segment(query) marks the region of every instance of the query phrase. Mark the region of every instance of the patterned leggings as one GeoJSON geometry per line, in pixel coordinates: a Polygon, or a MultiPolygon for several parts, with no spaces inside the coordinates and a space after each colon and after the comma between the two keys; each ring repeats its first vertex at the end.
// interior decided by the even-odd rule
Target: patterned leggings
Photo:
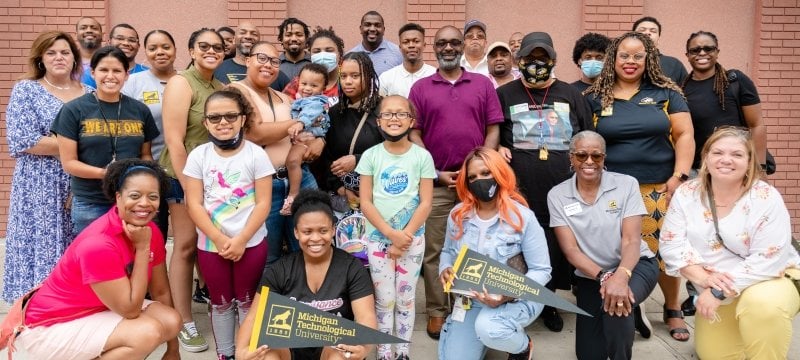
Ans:
{"type": "MultiPolygon", "coordinates": [[[[390,259],[387,254],[388,244],[373,241],[368,244],[369,261],[371,276],[374,284],[377,321],[379,330],[390,335],[395,330],[395,336],[410,341],[415,318],[415,295],[417,282],[419,277],[424,249],[424,234],[414,238],[410,248],[404,255],[396,260],[390,259]]],[[[391,344],[382,344],[378,346],[378,359],[394,359],[392,352],[391,344]]],[[[409,344],[396,344],[396,354],[409,354],[409,344]]]]}

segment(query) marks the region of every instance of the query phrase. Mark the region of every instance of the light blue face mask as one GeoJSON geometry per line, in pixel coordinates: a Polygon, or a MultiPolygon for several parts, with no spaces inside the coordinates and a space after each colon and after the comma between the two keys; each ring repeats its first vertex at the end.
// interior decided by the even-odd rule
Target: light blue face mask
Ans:
{"type": "Polygon", "coordinates": [[[312,54],[310,59],[312,63],[319,64],[325,66],[329,73],[333,71],[337,68],[338,64],[337,58],[337,54],[332,52],[320,52],[318,53],[312,54]]]}
{"type": "Polygon", "coordinates": [[[594,60],[583,60],[581,64],[581,70],[585,76],[591,79],[595,78],[600,75],[604,65],[604,61],[594,60]]]}

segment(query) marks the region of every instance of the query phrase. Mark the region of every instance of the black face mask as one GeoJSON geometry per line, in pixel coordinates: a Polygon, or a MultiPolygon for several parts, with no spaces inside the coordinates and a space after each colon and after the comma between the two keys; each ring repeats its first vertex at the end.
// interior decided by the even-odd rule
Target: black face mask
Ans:
{"type": "Polygon", "coordinates": [[[555,65],[553,61],[544,62],[539,60],[534,60],[529,62],[522,62],[518,63],[518,67],[525,81],[531,84],[535,84],[540,82],[547,81],[551,76],[552,70],[555,65]]]}
{"type": "Polygon", "coordinates": [[[239,147],[243,140],[242,131],[240,131],[234,138],[226,140],[221,140],[216,138],[209,133],[208,137],[209,141],[219,148],[223,150],[231,150],[235,149],[239,147]]]}
{"type": "Polygon", "coordinates": [[[487,179],[479,179],[472,182],[468,183],[468,188],[471,193],[477,198],[481,201],[485,202],[489,202],[493,200],[497,195],[498,191],[497,187],[498,185],[494,178],[487,179]]]}
{"type": "Polygon", "coordinates": [[[387,133],[381,128],[379,126],[379,131],[386,141],[392,142],[396,142],[401,140],[406,137],[407,137],[411,130],[411,126],[404,132],[400,134],[396,135],[391,135],[387,133]]]}

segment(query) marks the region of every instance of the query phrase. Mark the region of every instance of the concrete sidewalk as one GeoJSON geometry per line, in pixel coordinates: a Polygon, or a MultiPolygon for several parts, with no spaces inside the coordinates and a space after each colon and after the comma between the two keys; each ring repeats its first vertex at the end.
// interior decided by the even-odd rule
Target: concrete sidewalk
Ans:
{"type": "MultiPolygon", "coordinates": [[[[645,339],[637,334],[633,349],[633,358],[650,360],[683,359],[697,359],[693,346],[694,328],[694,318],[689,316],[686,320],[693,338],[686,342],[677,342],[670,337],[666,325],[661,321],[663,300],[660,290],[656,289],[644,304],[648,318],[653,325],[653,333],[651,339],[645,339]]],[[[559,333],[551,332],[538,320],[525,329],[534,341],[534,359],[574,359],[575,315],[570,313],[562,313],[565,323],[563,331],[559,333]]],[[[427,317],[424,313],[424,292],[421,280],[417,288],[416,311],[417,315],[412,337],[411,358],[417,360],[437,360],[437,342],[429,338],[425,331],[427,317]]],[[[193,304],[193,310],[199,331],[205,336],[211,348],[201,353],[190,353],[181,349],[181,355],[183,360],[216,360],[212,334],[205,304],[193,304]]],[[[800,316],[796,316],[793,323],[794,332],[788,360],[800,360],[800,316]]],[[[506,359],[507,355],[504,353],[489,351],[486,360],[495,360],[506,359]]],[[[146,359],[160,359],[166,346],[162,346],[146,359]]],[[[0,319],[4,318],[9,304],[0,301],[0,319]]],[[[571,293],[560,290],[559,294],[570,301],[575,302],[571,293]]],[[[5,247],[4,241],[0,246],[0,260],[4,259],[5,247]]],[[[22,353],[15,353],[15,359],[30,359],[22,353]]],[[[6,358],[6,351],[0,351],[0,358],[6,358]]],[[[0,261],[0,274],[4,270],[3,265],[4,261],[0,261]]],[[[171,250],[171,242],[167,248],[171,250]]],[[[685,293],[680,297],[685,299],[685,293]]]]}

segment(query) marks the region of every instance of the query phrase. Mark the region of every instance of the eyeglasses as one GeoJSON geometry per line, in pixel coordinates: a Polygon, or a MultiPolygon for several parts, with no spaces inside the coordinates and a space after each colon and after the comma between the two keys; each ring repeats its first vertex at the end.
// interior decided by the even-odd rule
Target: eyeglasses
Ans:
{"type": "Polygon", "coordinates": [[[459,47],[463,45],[463,41],[459,39],[452,39],[448,40],[439,40],[434,43],[435,48],[444,49],[449,44],[451,47],[455,48],[459,47]]]}
{"type": "Polygon", "coordinates": [[[202,52],[206,52],[210,49],[213,49],[214,52],[219,53],[223,53],[224,51],[224,47],[223,45],[218,43],[212,44],[210,44],[206,42],[198,42],[197,45],[198,49],[202,52]]]}
{"type": "Polygon", "coordinates": [[[271,66],[276,67],[280,67],[280,59],[275,57],[268,56],[267,54],[263,53],[254,53],[256,54],[251,54],[251,57],[255,57],[255,58],[259,64],[265,64],[269,63],[271,66]]]}
{"type": "Polygon", "coordinates": [[[123,42],[134,43],[134,44],[139,43],[139,39],[135,37],[134,37],[114,36],[112,39],[119,42],[123,42]]]}
{"type": "Polygon", "coordinates": [[[687,53],[694,55],[698,55],[702,52],[704,52],[707,54],[714,52],[718,50],[717,46],[699,46],[693,48],[687,49],[687,53]]]}
{"type": "Polygon", "coordinates": [[[571,155],[573,155],[577,161],[582,162],[580,163],[587,161],[588,158],[591,157],[592,161],[596,163],[602,162],[606,156],[606,154],[602,153],[591,153],[591,154],[584,152],[572,152],[571,155]]]}
{"type": "Polygon", "coordinates": [[[380,119],[385,120],[391,120],[392,118],[396,118],[399,120],[403,120],[408,119],[412,117],[412,114],[409,112],[380,112],[379,115],[380,119]]]}
{"type": "Polygon", "coordinates": [[[223,118],[229,123],[236,122],[242,114],[240,113],[235,113],[231,113],[221,114],[210,114],[205,116],[205,118],[209,123],[213,124],[217,124],[221,122],[223,118]]]}
{"type": "Polygon", "coordinates": [[[647,53],[639,53],[632,55],[625,53],[618,53],[617,56],[618,59],[623,61],[627,61],[632,57],[634,62],[643,62],[647,55],[647,53]]]}

